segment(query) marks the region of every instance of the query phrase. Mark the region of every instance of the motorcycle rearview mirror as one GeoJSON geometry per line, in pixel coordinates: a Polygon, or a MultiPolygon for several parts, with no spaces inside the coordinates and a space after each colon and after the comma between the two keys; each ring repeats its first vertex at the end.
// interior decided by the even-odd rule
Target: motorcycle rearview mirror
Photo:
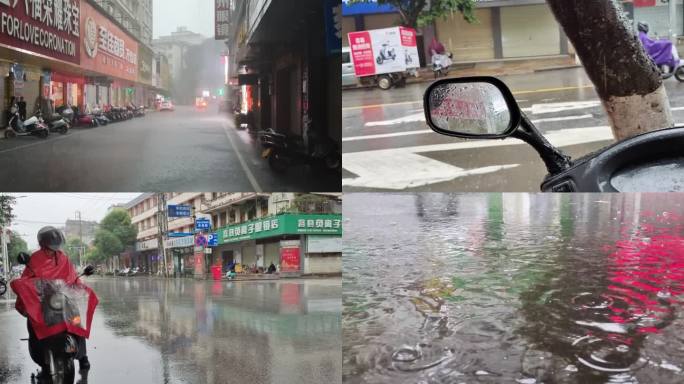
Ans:
{"type": "Polygon", "coordinates": [[[18,263],[24,265],[28,265],[30,257],[30,256],[28,253],[24,252],[20,252],[17,257],[17,259],[18,263]]]}
{"type": "Polygon", "coordinates": [[[94,266],[90,265],[89,265],[87,266],[86,266],[82,274],[86,276],[90,276],[94,274],[95,270],[94,266]]]}
{"type": "Polygon", "coordinates": [[[521,112],[511,92],[504,83],[494,77],[466,77],[440,80],[429,86],[425,93],[424,104],[426,121],[431,128],[438,133],[451,136],[474,139],[500,139],[510,136],[521,123],[521,112]]]}
{"type": "Polygon", "coordinates": [[[571,159],[551,144],[522,112],[509,88],[500,80],[493,77],[481,76],[444,79],[435,82],[428,87],[424,96],[424,108],[427,125],[436,132],[444,135],[470,139],[503,139],[509,137],[520,139],[533,147],[544,162],[550,175],[561,173],[572,165],[571,159]]]}

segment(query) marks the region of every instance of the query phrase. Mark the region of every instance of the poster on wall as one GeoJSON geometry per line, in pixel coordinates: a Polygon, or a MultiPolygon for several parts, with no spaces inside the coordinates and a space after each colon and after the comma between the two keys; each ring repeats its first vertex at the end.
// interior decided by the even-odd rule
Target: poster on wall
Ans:
{"type": "Polygon", "coordinates": [[[295,273],[301,271],[301,263],[300,254],[299,241],[281,241],[280,258],[280,273],[295,273]]]}

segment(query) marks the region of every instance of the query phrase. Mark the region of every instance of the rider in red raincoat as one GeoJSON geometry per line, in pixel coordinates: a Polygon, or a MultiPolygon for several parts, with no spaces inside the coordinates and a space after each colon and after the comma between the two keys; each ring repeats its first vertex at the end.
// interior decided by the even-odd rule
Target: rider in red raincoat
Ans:
{"type": "MultiPolygon", "coordinates": [[[[74,283],[78,282],[78,274],[66,255],[61,249],[65,242],[64,236],[61,231],[53,227],[44,227],[38,233],[38,241],[40,249],[32,254],[21,278],[31,278],[35,277],[53,280],[59,279],[67,282],[74,283]]],[[[86,352],[85,337],[79,337],[79,361],[81,370],[90,368],[90,364],[86,352]]],[[[19,295],[14,308],[24,316],[27,316],[27,310],[19,295]]],[[[29,321],[28,323],[29,337],[29,342],[37,343],[36,335],[29,321]]],[[[31,357],[39,364],[39,356],[31,357]]],[[[35,351],[38,348],[30,348],[35,351]]]]}

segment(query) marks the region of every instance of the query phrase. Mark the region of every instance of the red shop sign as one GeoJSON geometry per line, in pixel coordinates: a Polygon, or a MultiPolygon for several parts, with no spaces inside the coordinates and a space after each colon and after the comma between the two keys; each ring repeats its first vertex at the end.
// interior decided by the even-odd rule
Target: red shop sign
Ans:
{"type": "Polygon", "coordinates": [[[80,18],[81,6],[79,0],[65,0],[48,2],[11,0],[0,0],[0,43],[21,49],[77,64],[80,64],[80,18]]]}
{"type": "Polygon", "coordinates": [[[84,85],[85,81],[84,77],[76,75],[65,74],[56,72],[52,72],[51,77],[51,81],[55,82],[66,83],[70,83],[84,85]]]}
{"type": "Polygon", "coordinates": [[[95,72],[137,82],[138,72],[138,43],[87,3],[83,1],[81,13],[81,34],[83,38],[81,54],[81,67],[95,72]]]}
{"type": "Polygon", "coordinates": [[[635,7],[648,7],[655,6],[656,4],[656,0],[634,0],[633,2],[635,7]]]}

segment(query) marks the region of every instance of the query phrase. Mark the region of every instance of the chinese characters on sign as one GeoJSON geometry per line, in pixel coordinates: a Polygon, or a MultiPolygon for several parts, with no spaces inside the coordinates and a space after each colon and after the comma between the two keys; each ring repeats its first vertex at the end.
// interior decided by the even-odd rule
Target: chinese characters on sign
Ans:
{"type": "Polygon", "coordinates": [[[325,228],[337,229],[341,228],[341,219],[323,219],[317,218],[319,219],[298,219],[298,229],[304,229],[325,228]]]}
{"type": "Polygon", "coordinates": [[[273,218],[265,220],[259,221],[251,223],[244,224],[239,226],[229,228],[225,230],[224,234],[224,238],[237,237],[245,235],[249,235],[262,232],[266,232],[278,229],[279,225],[279,221],[278,218],[273,218]]]}
{"type": "Polygon", "coordinates": [[[223,40],[228,39],[229,32],[230,14],[232,7],[233,0],[215,0],[215,40],[223,40]]]}
{"type": "Polygon", "coordinates": [[[59,59],[78,64],[80,57],[79,45],[81,8],[79,0],[0,0],[0,43],[44,54],[59,59]]]}

